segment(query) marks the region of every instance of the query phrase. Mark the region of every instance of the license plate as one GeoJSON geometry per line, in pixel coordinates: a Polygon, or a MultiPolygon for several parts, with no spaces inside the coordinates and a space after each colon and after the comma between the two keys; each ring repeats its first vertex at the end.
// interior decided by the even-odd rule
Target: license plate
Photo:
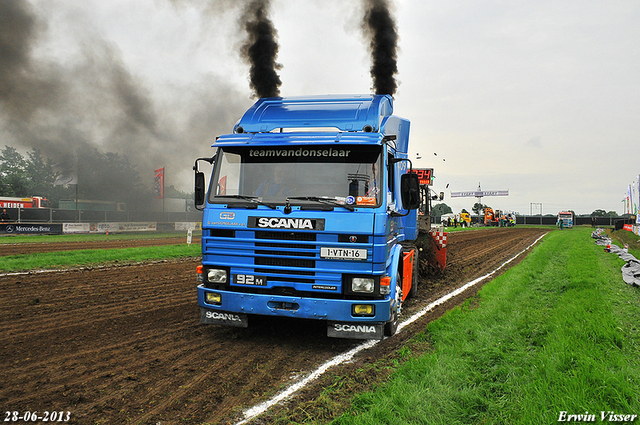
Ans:
{"type": "Polygon", "coordinates": [[[267,286],[267,280],[266,276],[260,276],[241,274],[233,275],[233,284],[239,284],[257,286],[267,286]]]}
{"type": "Polygon", "coordinates": [[[322,247],[320,254],[321,258],[332,259],[362,260],[367,260],[367,249],[341,248],[336,248],[322,247]]]}

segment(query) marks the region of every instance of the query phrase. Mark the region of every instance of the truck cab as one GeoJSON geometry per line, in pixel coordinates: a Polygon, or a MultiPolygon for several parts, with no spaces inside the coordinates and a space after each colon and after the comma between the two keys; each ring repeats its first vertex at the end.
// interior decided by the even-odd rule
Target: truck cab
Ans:
{"type": "Polygon", "coordinates": [[[572,228],[573,226],[574,220],[574,216],[573,212],[569,211],[560,211],[557,216],[557,220],[558,222],[562,221],[563,223],[563,227],[568,228],[572,228]]]}
{"type": "Polygon", "coordinates": [[[419,182],[407,157],[410,121],[392,115],[393,101],[389,95],[260,98],[235,125],[233,133],[219,136],[213,145],[215,156],[196,160],[196,205],[203,209],[202,238],[202,265],[198,267],[198,299],[201,323],[245,327],[262,316],[275,316],[322,320],[327,322],[327,334],[332,337],[368,339],[391,335],[396,331],[403,301],[417,284],[418,251],[414,245],[418,235],[417,209],[420,204],[419,182]],[[208,190],[205,190],[204,175],[197,166],[201,160],[213,164],[208,190]]]}

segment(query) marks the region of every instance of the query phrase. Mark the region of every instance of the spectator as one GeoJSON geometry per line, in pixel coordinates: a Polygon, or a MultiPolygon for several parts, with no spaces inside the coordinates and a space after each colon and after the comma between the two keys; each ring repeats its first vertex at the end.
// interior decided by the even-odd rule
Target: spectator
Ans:
{"type": "Polygon", "coordinates": [[[6,210],[7,209],[3,209],[1,214],[0,215],[0,221],[3,222],[8,222],[10,221],[10,217],[6,210]]]}

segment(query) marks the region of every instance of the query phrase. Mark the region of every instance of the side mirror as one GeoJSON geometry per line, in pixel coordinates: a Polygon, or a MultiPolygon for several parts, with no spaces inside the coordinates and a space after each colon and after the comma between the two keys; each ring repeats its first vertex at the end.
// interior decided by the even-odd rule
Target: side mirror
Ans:
{"type": "Polygon", "coordinates": [[[443,200],[445,195],[444,196],[444,192],[440,192],[439,195],[439,200],[441,201],[443,200]]]}
{"type": "Polygon", "coordinates": [[[198,161],[202,160],[207,162],[212,165],[215,160],[216,156],[209,158],[200,158],[196,159],[194,164],[193,169],[195,173],[194,196],[194,202],[196,210],[202,210],[205,203],[206,189],[205,178],[204,173],[200,172],[198,168],[198,161]]]}
{"type": "Polygon", "coordinates": [[[408,210],[412,210],[418,208],[420,205],[420,186],[419,179],[418,175],[412,172],[401,175],[401,196],[403,207],[408,210]]]}
{"type": "Polygon", "coordinates": [[[201,206],[205,203],[205,176],[203,172],[196,171],[195,174],[194,199],[196,207],[201,206]]]}

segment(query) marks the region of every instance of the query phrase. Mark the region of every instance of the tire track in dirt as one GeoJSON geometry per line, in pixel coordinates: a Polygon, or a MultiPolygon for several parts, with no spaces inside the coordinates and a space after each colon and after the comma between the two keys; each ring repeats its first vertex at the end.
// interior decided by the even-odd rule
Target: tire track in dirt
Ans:
{"type": "MultiPolygon", "coordinates": [[[[71,412],[71,423],[139,424],[154,423],[229,423],[242,409],[255,404],[295,379],[297,375],[313,369],[326,360],[355,346],[358,342],[326,338],[324,322],[252,317],[248,330],[200,325],[195,288],[195,260],[173,262],[34,275],[0,277],[0,310],[4,314],[0,329],[0,360],[4,366],[0,372],[0,404],[8,410],[27,411],[62,410],[71,412]]],[[[449,267],[442,276],[429,280],[421,279],[418,296],[407,303],[407,315],[476,274],[511,256],[545,230],[494,229],[449,234],[449,267]]],[[[400,342],[392,338],[377,345],[376,355],[382,355],[400,342]]]]}

